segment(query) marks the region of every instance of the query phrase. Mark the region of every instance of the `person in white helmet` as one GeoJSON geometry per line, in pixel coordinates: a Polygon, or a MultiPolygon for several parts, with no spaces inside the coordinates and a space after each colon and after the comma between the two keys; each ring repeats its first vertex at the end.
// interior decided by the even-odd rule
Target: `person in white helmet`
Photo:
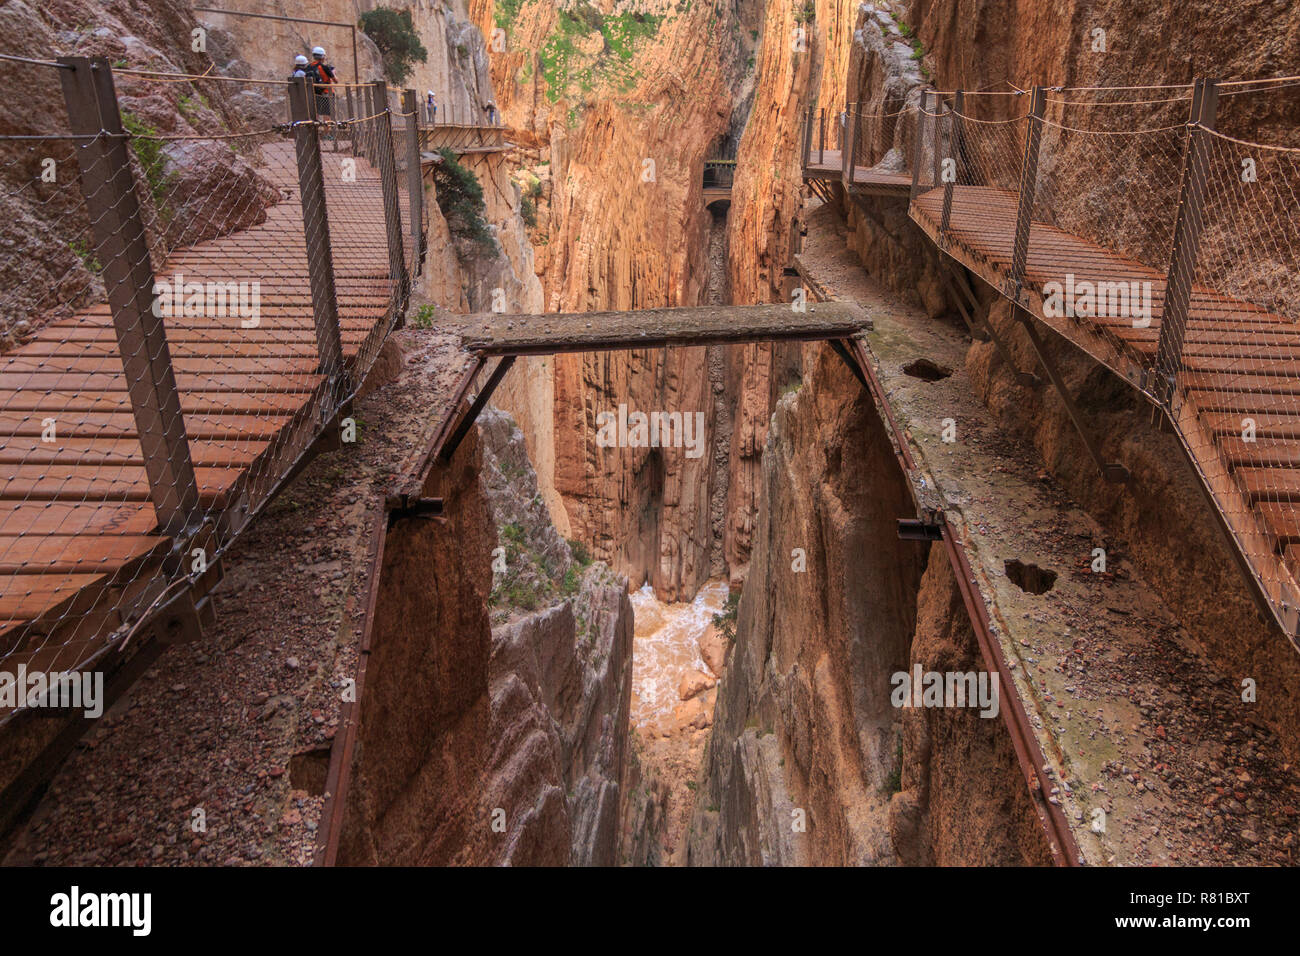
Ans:
{"type": "Polygon", "coordinates": [[[307,56],[299,54],[295,58],[294,65],[294,69],[291,75],[291,79],[296,79],[306,77],[308,73],[309,62],[307,56]]]}
{"type": "MultiPolygon", "coordinates": [[[[326,52],[322,46],[314,46],[312,50],[312,61],[308,69],[308,74],[313,81],[315,90],[316,112],[318,117],[328,120],[332,117],[333,107],[333,91],[332,86],[338,82],[334,68],[325,62],[326,52]]],[[[331,129],[330,137],[334,145],[334,151],[339,151],[337,132],[331,129]]]]}
{"type": "Polygon", "coordinates": [[[428,120],[431,125],[436,125],[437,106],[434,91],[430,88],[427,92],[427,108],[428,120]]]}

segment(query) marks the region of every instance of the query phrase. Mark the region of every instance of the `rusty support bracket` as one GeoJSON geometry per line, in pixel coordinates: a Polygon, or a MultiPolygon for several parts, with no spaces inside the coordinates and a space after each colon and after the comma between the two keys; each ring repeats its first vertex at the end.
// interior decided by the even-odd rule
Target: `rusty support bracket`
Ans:
{"type": "Polygon", "coordinates": [[[504,355],[498,361],[480,393],[475,397],[466,413],[460,420],[438,455],[438,461],[445,463],[450,461],[460,443],[464,438],[506,373],[515,361],[516,355],[504,355]]]}
{"type": "Polygon", "coordinates": [[[440,498],[415,497],[404,493],[388,495],[385,500],[385,509],[387,513],[387,526],[391,528],[397,521],[407,518],[440,519],[444,516],[444,500],[440,498]]]}
{"type": "Polygon", "coordinates": [[[844,340],[829,339],[828,344],[842,360],[863,387],[869,389],[869,384],[863,371],[844,340]]]}
{"type": "Polygon", "coordinates": [[[1014,361],[1009,346],[989,321],[975,321],[974,311],[979,305],[973,292],[960,276],[954,273],[946,260],[940,255],[940,278],[957,300],[959,309],[973,337],[978,338],[975,331],[982,331],[987,339],[992,340],[999,355],[1003,361],[1012,372],[1018,385],[1028,388],[1040,388],[1044,383],[1038,376],[1031,372],[1019,370],[1014,361]],[[962,302],[963,296],[969,304],[971,311],[968,313],[962,302]]]}
{"type": "Polygon", "coordinates": [[[942,521],[927,520],[924,516],[920,518],[903,518],[897,519],[898,539],[930,542],[943,540],[944,525],[942,521]]]}
{"type": "Polygon", "coordinates": [[[1013,306],[1015,315],[1022,325],[1045,371],[1065,406],[1067,413],[1083,441],[1089,454],[1107,481],[1120,484],[1128,482],[1131,476],[1129,469],[1121,463],[1105,461],[1100,448],[1083,419],[1074,399],[1070,394],[1058,367],[1047,351],[1045,345],[1034,326],[1034,319],[1029,312],[1018,304],[1013,306]]]}

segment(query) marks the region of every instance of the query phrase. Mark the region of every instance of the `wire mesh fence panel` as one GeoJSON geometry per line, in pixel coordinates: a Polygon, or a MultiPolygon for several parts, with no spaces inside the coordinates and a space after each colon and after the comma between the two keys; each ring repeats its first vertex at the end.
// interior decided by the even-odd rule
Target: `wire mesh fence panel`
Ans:
{"type": "MultiPolygon", "coordinates": [[[[0,274],[0,311],[13,319],[0,358],[0,575],[0,671],[68,671],[92,665],[177,594],[201,595],[215,582],[223,553],[338,418],[404,305],[407,275],[387,92],[375,87],[363,116],[344,115],[337,91],[323,108],[320,93],[301,82],[292,123],[293,84],[130,72],[116,90],[106,61],[67,62],[62,81],[68,128],[39,140],[0,137],[0,188],[14,220],[39,226],[45,255],[7,258],[0,274]],[[143,104],[171,101],[183,122],[150,121],[143,104]]],[[[0,722],[16,710],[0,706],[0,722]]]]}
{"type": "Polygon", "coordinates": [[[1187,94],[1155,98],[1154,102],[1134,99],[1131,91],[1113,93],[1091,92],[1087,101],[1047,98],[1048,112],[1043,122],[1033,209],[1033,222],[1047,224],[1106,246],[1163,274],[1171,248],[1189,101],[1187,94]]]}
{"type": "Polygon", "coordinates": [[[1293,616],[1299,596],[1295,582],[1300,576],[1300,330],[1296,296],[1300,286],[1300,231],[1295,216],[1300,180],[1300,151],[1249,144],[1200,127],[1194,129],[1190,175],[1195,232],[1190,293],[1177,361],[1179,397],[1186,405],[1180,419],[1185,437],[1202,466],[1218,502],[1279,613],[1293,616]]]}

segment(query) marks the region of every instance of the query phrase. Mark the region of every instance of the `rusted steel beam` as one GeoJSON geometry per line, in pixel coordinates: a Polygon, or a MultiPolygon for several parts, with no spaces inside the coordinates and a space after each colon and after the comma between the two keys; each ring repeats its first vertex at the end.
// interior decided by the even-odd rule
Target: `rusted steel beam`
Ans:
{"type": "Polygon", "coordinates": [[[996,636],[992,632],[987,610],[964,550],[944,517],[943,542],[985,664],[998,672],[1000,686],[1012,689],[1005,706],[1000,708],[1030,793],[1030,799],[1049,839],[1049,848],[1055,863],[1060,866],[1074,866],[1082,864],[1080,850],[1060,805],[1051,801],[1050,794],[1053,784],[1045,769],[1047,764],[996,636]]]}
{"type": "Polygon", "coordinates": [[[1077,406],[1059,369],[1049,353],[1035,326],[1034,317],[1019,304],[1014,304],[1012,310],[1021,324],[1041,364],[1059,396],[1071,421],[1079,434],[1090,456],[1108,482],[1125,484],[1131,477],[1129,469],[1121,463],[1106,461],[1096,440],[1077,406]]]}
{"type": "Polygon", "coordinates": [[[363,613],[352,699],[342,701],[339,723],[332,746],[325,784],[323,804],[317,837],[317,846],[313,866],[332,866],[336,863],[347,803],[347,796],[359,727],[361,703],[373,635],[375,615],[381,581],[388,522],[384,516],[377,516],[371,530],[367,562],[370,574],[363,613]]]}
{"type": "Polygon", "coordinates": [[[515,361],[515,355],[504,355],[499,359],[484,386],[476,396],[438,453],[437,460],[444,463],[450,461],[459,445],[474,424],[480,412],[490,399],[493,393],[515,361]]]}

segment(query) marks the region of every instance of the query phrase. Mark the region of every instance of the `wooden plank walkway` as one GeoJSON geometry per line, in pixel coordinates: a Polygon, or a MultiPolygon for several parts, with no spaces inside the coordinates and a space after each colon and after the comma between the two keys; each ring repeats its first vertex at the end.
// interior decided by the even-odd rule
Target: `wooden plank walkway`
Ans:
{"type": "Polygon", "coordinates": [[[505,127],[498,125],[477,125],[457,123],[441,123],[432,125],[421,123],[418,128],[420,152],[432,152],[442,148],[449,148],[458,154],[474,154],[504,152],[514,149],[514,145],[505,139],[505,127]]]}
{"type": "MultiPolygon", "coordinates": [[[[858,165],[854,170],[853,185],[867,195],[906,196],[910,194],[912,179],[911,172],[884,172],[858,165]]],[[[805,179],[840,181],[843,176],[843,158],[840,150],[827,149],[821,152],[812,151],[810,161],[804,168],[803,174],[805,179]]]]}
{"type": "Polygon", "coordinates": [[[848,302],[809,302],[803,312],[787,304],[744,306],[707,306],[640,310],[624,312],[557,313],[533,315],[486,314],[468,317],[462,329],[462,348],[482,355],[521,355],[677,346],[691,346],[748,341],[841,339],[872,329],[871,321],[860,307],[848,302]]]}
{"type": "MultiPolygon", "coordinates": [[[[1300,594],[1300,443],[1300,328],[1294,320],[1202,286],[1193,287],[1175,422],[1210,495],[1262,589],[1272,603],[1295,607],[1300,594]],[[1255,422],[1255,441],[1242,441],[1245,419],[1255,422]]],[[[1035,222],[1031,227],[1024,287],[1031,313],[1137,387],[1143,387],[1143,372],[1155,365],[1166,286],[1166,275],[1115,251],[1051,226],[1035,222]],[[1123,316],[1063,317],[1045,315],[1043,288],[1048,282],[1063,282],[1069,272],[1077,282],[1151,282],[1151,323],[1123,316]]],[[[948,235],[940,236],[944,189],[933,189],[919,195],[911,205],[911,217],[939,247],[1006,296],[1015,294],[1010,278],[1018,199],[1013,191],[981,186],[956,186],[953,195],[948,235]]]]}
{"type": "MultiPolygon", "coordinates": [[[[169,579],[161,564],[174,542],[159,534],[109,308],[101,303],[49,323],[30,343],[0,357],[0,596],[0,669],[72,669],[93,657],[141,598],[152,599],[169,579]],[[41,441],[45,420],[55,419],[56,441],[41,441]]],[[[182,272],[186,282],[260,282],[261,304],[257,328],[242,329],[240,317],[168,317],[165,323],[203,507],[221,530],[234,533],[266,500],[318,435],[333,398],[319,371],[294,146],[287,141],[264,146],[262,172],[280,191],[280,199],[266,210],[265,221],[244,230],[174,250],[157,276],[163,282],[182,272]]],[[[369,367],[394,319],[399,290],[390,272],[382,191],[378,172],[356,157],[355,181],[345,181],[341,163],[352,155],[322,151],[345,363],[357,381],[369,367]]]]}

